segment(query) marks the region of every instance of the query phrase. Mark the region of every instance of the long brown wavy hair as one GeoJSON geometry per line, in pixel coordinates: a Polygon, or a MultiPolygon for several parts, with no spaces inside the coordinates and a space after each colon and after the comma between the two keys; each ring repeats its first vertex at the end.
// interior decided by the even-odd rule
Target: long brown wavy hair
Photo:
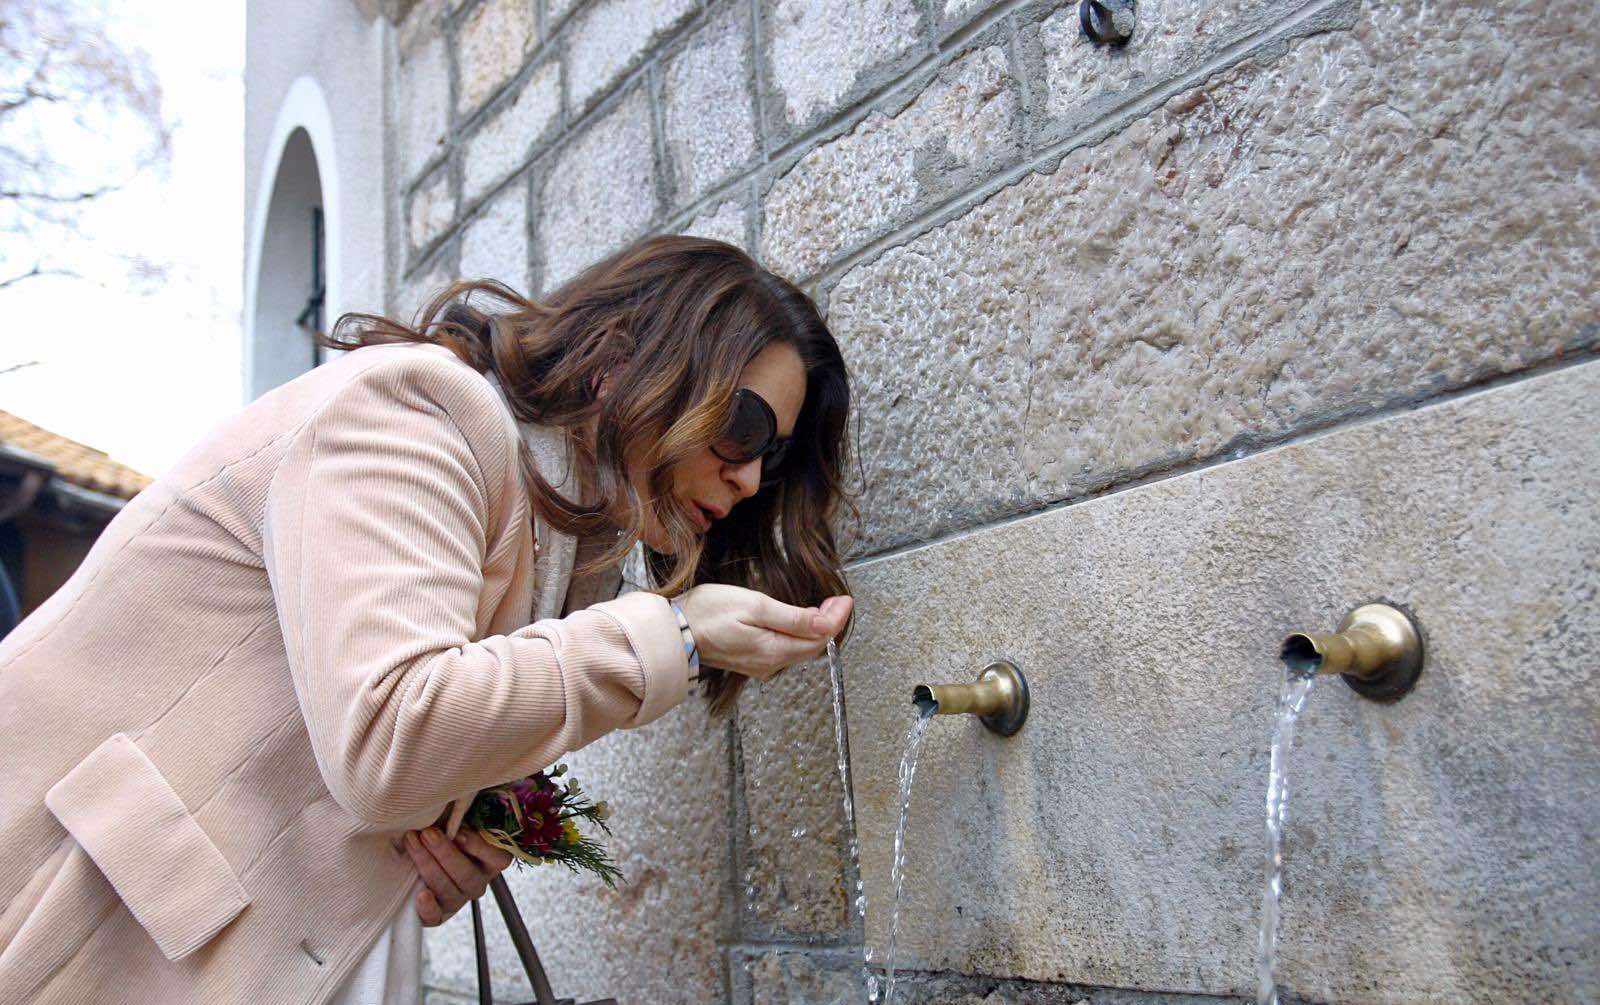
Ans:
{"type": "MultiPolygon", "coordinates": [[[[587,269],[540,303],[492,280],[457,281],[433,297],[410,325],[374,314],[345,314],[317,343],[340,351],[401,341],[443,344],[474,369],[495,374],[519,419],[563,430],[581,476],[595,491],[587,505],[564,497],[540,474],[524,445],[520,458],[532,505],[553,527],[581,537],[615,527],[614,513],[628,514],[616,546],[583,567],[583,572],[616,564],[640,541],[649,504],[674,547],[671,555],[646,548],[647,564],[658,593],[672,596],[698,583],[727,583],[761,591],[789,604],[808,606],[847,591],[832,525],[842,505],[855,511],[844,484],[850,392],[843,356],[813,302],[791,283],[762,268],[743,251],[724,242],[680,236],[646,238],[587,269]],[[709,444],[724,428],[742,372],[762,350],[777,342],[796,349],[806,372],[806,393],[780,479],[740,502],[701,539],[690,511],[668,493],[671,467],[709,444]],[[638,458],[648,473],[648,504],[628,476],[628,461],[638,458]],[[593,443],[579,433],[594,423],[593,443]]],[[[703,666],[701,680],[714,715],[731,710],[746,677],[703,666]]]]}

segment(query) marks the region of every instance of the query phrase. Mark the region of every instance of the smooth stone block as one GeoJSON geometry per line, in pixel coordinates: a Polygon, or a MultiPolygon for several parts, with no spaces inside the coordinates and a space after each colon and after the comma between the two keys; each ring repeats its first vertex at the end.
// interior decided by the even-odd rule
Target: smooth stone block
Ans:
{"type": "Polygon", "coordinates": [[[900,935],[901,966],[1148,990],[1252,995],[1265,850],[1264,799],[1282,639],[1292,631],[1331,631],[1350,608],[1381,597],[1408,606],[1426,634],[1428,662],[1415,691],[1394,705],[1368,702],[1335,678],[1313,691],[1291,758],[1280,988],[1305,999],[1349,1005],[1595,1001],[1600,985],[1600,689],[1596,685],[1600,597],[1600,362],[1590,362],[1374,422],[1352,425],[1247,458],[992,527],[852,568],[859,621],[846,661],[850,747],[869,906],[868,937],[883,958],[897,777],[914,684],[968,681],[996,655],[1017,660],[1032,684],[1032,716],[1015,738],[996,738],[968,715],[937,718],[926,736],[912,800],[900,935]]]}

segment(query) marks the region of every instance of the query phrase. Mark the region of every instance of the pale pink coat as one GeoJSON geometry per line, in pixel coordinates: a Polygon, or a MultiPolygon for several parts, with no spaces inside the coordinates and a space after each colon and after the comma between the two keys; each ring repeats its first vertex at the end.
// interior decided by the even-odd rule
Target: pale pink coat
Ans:
{"type": "Polygon", "coordinates": [[[351,351],[258,399],[212,433],[118,514],[65,586],[0,643],[0,1002],[321,1003],[330,996],[409,893],[416,875],[396,836],[432,822],[477,789],[535,771],[613,729],[647,724],[685,698],[688,672],[675,616],[662,597],[638,592],[585,608],[582,580],[567,590],[575,541],[541,527],[538,555],[518,459],[519,427],[495,385],[440,346],[392,345],[351,351]]]}

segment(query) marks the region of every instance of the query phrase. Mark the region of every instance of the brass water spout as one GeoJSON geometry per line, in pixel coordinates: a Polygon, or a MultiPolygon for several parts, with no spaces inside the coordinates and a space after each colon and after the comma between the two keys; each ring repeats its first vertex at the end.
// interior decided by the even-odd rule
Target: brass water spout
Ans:
{"type": "Polygon", "coordinates": [[[913,692],[913,702],[925,711],[931,707],[934,714],[942,715],[967,713],[977,715],[986,727],[999,735],[1008,736],[1015,734],[1026,720],[1029,709],[1029,691],[1025,677],[1016,665],[1006,660],[998,660],[985,667],[973,684],[917,685],[913,692]]]}
{"type": "Polygon", "coordinates": [[[1421,634],[1412,618],[1402,610],[1388,604],[1374,603],[1357,607],[1347,615],[1336,633],[1298,633],[1287,636],[1280,657],[1292,671],[1306,674],[1315,673],[1340,674],[1351,687],[1363,696],[1378,700],[1395,700],[1407,693],[1414,685],[1422,669],[1424,650],[1421,634]]]}

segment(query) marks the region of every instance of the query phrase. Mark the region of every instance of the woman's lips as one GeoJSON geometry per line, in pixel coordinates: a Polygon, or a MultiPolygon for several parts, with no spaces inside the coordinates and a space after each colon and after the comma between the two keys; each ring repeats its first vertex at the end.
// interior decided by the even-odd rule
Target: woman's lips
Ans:
{"type": "Polygon", "coordinates": [[[710,513],[705,507],[698,503],[693,503],[693,511],[700,526],[702,533],[709,531],[712,520],[710,513]]]}

